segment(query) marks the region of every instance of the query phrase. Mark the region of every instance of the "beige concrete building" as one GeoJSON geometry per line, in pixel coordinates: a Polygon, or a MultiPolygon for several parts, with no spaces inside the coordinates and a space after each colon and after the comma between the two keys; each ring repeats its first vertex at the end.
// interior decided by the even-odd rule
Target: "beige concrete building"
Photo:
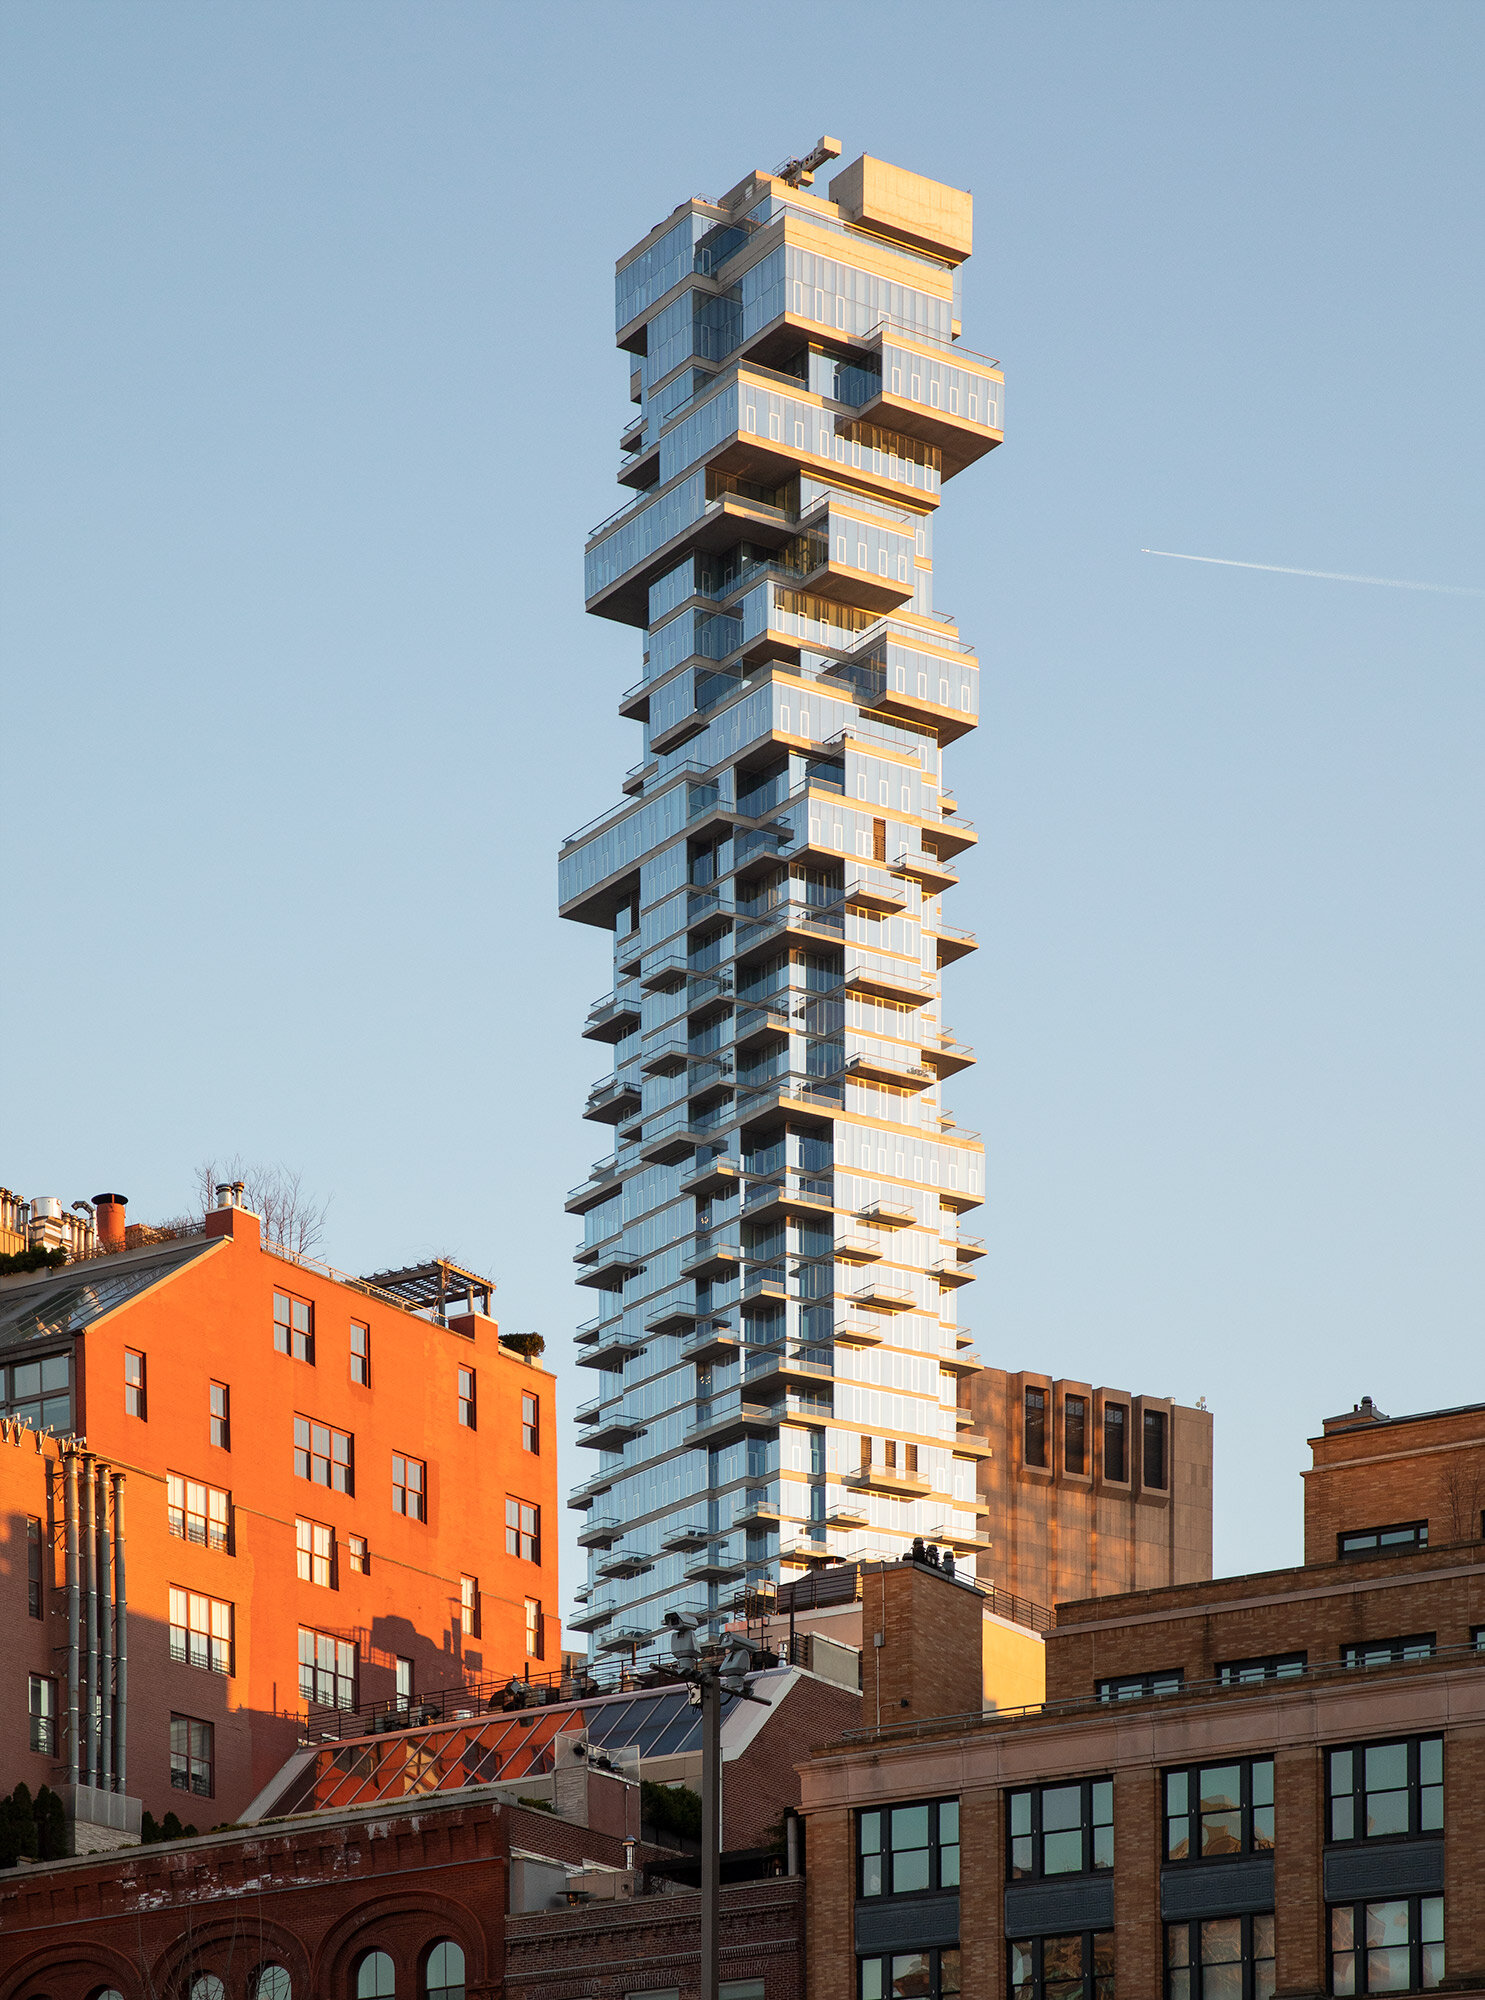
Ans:
{"type": "Polygon", "coordinates": [[[986,1439],[993,1453],[978,1466],[982,1527],[994,1551],[981,1565],[981,1581],[1032,1605],[1049,1607],[1066,1600],[1206,1580],[1212,1573],[1212,1416],[1205,1408],[1025,1371],[983,1367],[965,1383],[973,1433],[986,1439]]]}

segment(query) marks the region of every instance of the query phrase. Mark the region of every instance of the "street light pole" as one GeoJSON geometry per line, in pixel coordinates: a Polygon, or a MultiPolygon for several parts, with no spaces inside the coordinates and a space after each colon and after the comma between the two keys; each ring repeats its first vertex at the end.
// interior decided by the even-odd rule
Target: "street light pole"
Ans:
{"type": "Polygon", "coordinates": [[[721,1819],[721,1688],[715,1671],[703,1671],[698,1690],[701,1700],[702,1755],[700,2000],[718,2000],[721,1819]]]}

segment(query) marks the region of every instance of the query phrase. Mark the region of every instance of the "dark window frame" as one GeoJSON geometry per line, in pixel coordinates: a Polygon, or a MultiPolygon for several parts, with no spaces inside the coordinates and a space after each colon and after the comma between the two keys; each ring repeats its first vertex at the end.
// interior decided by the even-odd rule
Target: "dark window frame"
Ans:
{"type": "Polygon", "coordinates": [[[351,1321],[349,1333],[349,1366],[350,1378],[353,1384],[369,1388],[371,1384],[371,1366],[370,1357],[371,1331],[368,1323],[351,1321]]]}
{"type": "Polygon", "coordinates": [[[355,1463],[354,1434],[295,1411],[294,1416],[294,1475],[351,1497],[355,1494],[355,1463]]]}
{"type": "Polygon", "coordinates": [[[960,1821],[958,1796],[926,1799],[902,1800],[881,1807],[857,1810],[855,1821],[856,1890],[859,1899],[893,1903],[960,1887],[960,1821]],[[926,1884],[900,1890],[892,1886],[895,1858],[925,1852],[928,1858],[926,1884]],[[894,1815],[921,1810],[927,1813],[927,1844],[894,1844],[894,1815]],[[881,1886],[867,1887],[874,1865],[881,1886]],[[945,1827],[952,1825],[953,1839],[945,1839],[945,1827]],[[866,1844],[873,1837],[880,1843],[873,1849],[866,1844]],[[954,1858],[946,1867],[948,1853],[954,1858]]]}
{"type": "Polygon", "coordinates": [[[230,1385],[213,1379],[209,1384],[209,1436],[212,1447],[231,1451],[230,1385]]]}
{"type": "Polygon", "coordinates": [[[27,1610],[30,1617],[38,1620],[44,1618],[44,1583],[45,1579],[44,1558],[45,1545],[43,1520],[39,1517],[27,1516],[27,1610]]]}
{"type": "Polygon", "coordinates": [[[173,1789],[186,1791],[195,1796],[214,1798],[214,1725],[209,1721],[172,1712],[169,1721],[170,1782],[173,1789]],[[204,1783],[196,1782],[200,1772],[204,1772],[204,1783]]]}
{"type": "Polygon", "coordinates": [[[1171,1484],[1170,1420],[1165,1410],[1146,1409],[1142,1412],[1141,1435],[1141,1487],[1153,1491],[1169,1492],[1171,1484]],[[1158,1470],[1152,1474],[1152,1444],[1158,1455],[1158,1470]]]}
{"type": "Polygon", "coordinates": [[[1438,1838],[1443,1832],[1445,1781],[1442,1731],[1325,1746],[1325,1830],[1326,1845],[1360,1847],[1374,1840],[1414,1840],[1438,1838]],[[1375,1833],[1366,1832],[1366,1801],[1369,1796],[1390,1796],[1403,1789],[1408,1795],[1408,1826],[1406,1831],[1383,1829],[1375,1833]],[[1407,1749],[1405,1786],[1366,1785],[1366,1753],[1400,1747],[1407,1749]],[[1350,1788],[1338,1786],[1339,1760],[1349,1756],[1350,1788]],[[1336,1807],[1349,1799],[1349,1812],[1337,1812],[1336,1807]],[[1350,1833],[1335,1830],[1349,1821],[1350,1833]],[[1438,1745],[1436,1759],[1428,1748],[1438,1745]]]}
{"type": "MultiPolygon", "coordinates": [[[[1438,1982],[1433,1979],[1426,1988],[1422,1982],[1422,1957],[1428,1946],[1422,1938],[1422,1904],[1439,1904],[1439,1932],[1443,1932],[1444,1896],[1437,1892],[1425,1894],[1371,1896],[1364,1899],[1326,1904],[1326,1989],[1335,1992],[1335,1960],[1338,1955],[1334,1939],[1334,1916],[1342,1911],[1351,1911],[1353,1936],[1363,1940],[1348,1949],[1354,1951],[1353,1983],[1348,1990],[1360,1996],[1372,1991],[1415,1992],[1435,1989],[1438,1982]],[[1365,1913],[1368,1906],[1406,1902],[1409,1906],[1410,1981],[1406,1989],[1391,1987],[1372,1989],[1368,1983],[1368,1947],[1365,1941],[1365,1913]]],[[[1441,1934],[1437,1943],[1439,1979],[1445,1976],[1444,1942],[1441,1934]]]]}
{"type": "Polygon", "coordinates": [[[541,1565],[541,1504],[524,1501],[516,1496],[506,1495],[506,1555],[541,1565]],[[526,1517],[529,1513],[532,1526],[526,1527],[526,1517]],[[517,1510],[513,1519],[511,1509],[517,1510]]]}
{"type": "Polygon", "coordinates": [[[962,1992],[962,1955],[959,1945],[883,1953],[870,1953],[857,1958],[856,2000],[892,2000],[892,1967],[896,1960],[927,1958],[930,1983],[926,1988],[914,1988],[915,2000],[957,2000],[962,1992]]]}
{"type": "Polygon", "coordinates": [[[314,1302],[274,1287],[273,1296],[274,1351],[315,1366],[314,1302]],[[287,1317],[280,1318],[280,1303],[286,1308],[287,1317]]]}
{"type": "Polygon", "coordinates": [[[28,1677],[29,1748],[34,1753],[56,1756],[58,1752],[58,1681],[56,1676],[32,1672],[28,1677]],[[38,1706],[38,1692],[42,1698],[38,1706]]]}
{"type": "Polygon", "coordinates": [[[1046,1993],[1045,1950],[1048,1945],[1080,1937],[1082,1949],[1081,1992],[1089,2000],[1114,2000],[1115,1980],[1113,1959],[1115,1932],[1110,1928],[1063,1932],[1023,1939],[1006,1937],[1006,1968],[1007,1990],[1012,2000],[1042,2000],[1046,1993]],[[1012,1952],[1025,1950],[1031,1961],[1031,1970],[1024,1980],[1015,1980],[1012,1952]],[[1099,1941],[1106,1941],[1107,1971],[1097,1971],[1097,1954],[1099,1941]]]}
{"type": "Polygon", "coordinates": [[[147,1356],[144,1351],[125,1348],[124,1353],[124,1400],[125,1414],[147,1422],[148,1391],[147,1386],[147,1356]]]}
{"type": "Polygon", "coordinates": [[[1162,1853],[1164,1865],[1185,1868],[1210,1868],[1235,1859],[1274,1852],[1274,1759],[1272,1755],[1233,1758],[1168,1767],[1162,1771],[1163,1836],[1162,1853]],[[1202,1813],[1202,1773],[1236,1769],[1239,1774],[1238,1800],[1234,1807],[1202,1813]],[[1204,1819],[1228,1819],[1235,1815],[1240,1821],[1237,1853],[1202,1852],[1204,1819]],[[1185,1821],[1186,1854],[1173,1854],[1172,1828],[1178,1821],[1185,1821]],[[1184,1807],[1173,1804],[1182,1786],[1186,1803],[1184,1807]],[[1266,1826],[1267,1841],[1259,1839],[1266,1826]]]}
{"type": "Polygon", "coordinates": [[[1217,1663],[1216,1678],[1224,1686],[1252,1685],[1274,1680],[1302,1678],[1308,1670],[1308,1651],[1300,1650],[1290,1653],[1244,1658],[1217,1663]]]}
{"type": "Polygon", "coordinates": [[[427,1522],[428,1479],[426,1461],[401,1452],[392,1452],[392,1507],[394,1513],[423,1524],[427,1522]]]}
{"type": "Polygon", "coordinates": [[[1006,1791],[1006,1859],[1007,1881],[1054,1881],[1073,1876],[1112,1871],[1114,1864],[1113,1809],[1113,1780],[1109,1774],[1026,1787],[1019,1786],[1006,1791]],[[1046,1794],[1074,1790],[1080,1791],[1078,1828],[1046,1828],[1044,1824],[1046,1794]],[[1075,1869],[1046,1869],[1046,1839],[1077,1831],[1080,1835],[1080,1865],[1075,1869]],[[1018,1862],[1018,1848],[1029,1847],[1030,1863],[1024,1866],[1018,1862]],[[1107,1819],[1097,1817],[1098,1808],[1107,1804],[1107,1819]],[[1017,1803],[1024,1799],[1031,1803],[1023,1815],[1017,1803]],[[1099,1835],[1107,1828],[1107,1842],[1100,1842],[1099,1835]],[[1107,1859],[1099,1859],[1100,1850],[1106,1847],[1107,1859]],[[1024,1817],[1026,1826],[1018,1828],[1018,1820],[1024,1817]]]}
{"type": "MultiPolygon", "coordinates": [[[[1255,1912],[1218,1919],[1202,1918],[1166,1922],[1163,1927],[1164,1991],[1167,2000],[1205,2000],[1203,1989],[1206,1984],[1201,1956],[1203,1923],[1211,1922],[1240,1923],[1242,2000],[1258,2000],[1256,1972],[1259,1963],[1276,1968],[1274,1912],[1255,1912]],[[1186,1931],[1188,1959],[1184,1966],[1171,1964],[1171,1940],[1182,1931],[1186,1931]],[[1267,1920],[1269,1950],[1258,1957],[1254,1950],[1253,1925],[1267,1920]]],[[[1274,1989],[1270,1981],[1265,1990],[1271,1995],[1274,1989]]],[[[1230,1960],[1217,1962],[1224,1967],[1234,1962],[1230,1960]]]]}
{"type": "Polygon", "coordinates": [[[1023,1462],[1026,1466],[1038,1469],[1048,1469],[1048,1457],[1047,1390],[1034,1386],[1023,1387],[1022,1415],[1023,1462]],[[1033,1437],[1036,1442],[1033,1456],[1033,1437]]]}
{"type": "Polygon", "coordinates": [[[1184,1689],[1184,1668],[1148,1671],[1142,1674],[1117,1675],[1099,1679],[1096,1684],[1097,1699],[1102,1702],[1154,1698],[1181,1693],[1184,1689]]]}
{"type": "Polygon", "coordinates": [[[521,1421],[523,1449],[533,1455],[540,1455],[540,1397],[536,1392],[522,1392],[521,1421]]]}
{"type": "Polygon", "coordinates": [[[1337,1561],[1362,1560],[1412,1553],[1427,1548],[1429,1523],[1425,1520],[1402,1522],[1340,1532],[1337,1536],[1337,1561]],[[1383,1538],[1407,1537],[1384,1547],[1383,1538]]]}
{"type": "Polygon", "coordinates": [[[1126,1403],[1106,1402],[1103,1406],[1101,1430],[1102,1438],[1102,1476],[1107,1481],[1123,1485],[1129,1484],[1129,1407],[1126,1403]],[[1117,1460],[1118,1470],[1112,1470],[1110,1445],[1115,1438],[1118,1442],[1117,1460]]]}
{"type": "Polygon", "coordinates": [[[1065,1395],[1063,1399],[1063,1469],[1065,1474],[1075,1477],[1086,1477],[1088,1472],[1088,1398],[1080,1395],[1065,1395]],[[1074,1438],[1077,1448],[1074,1462],[1074,1438]]]}
{"type": "Polygon", "coordinates": [[[1390,1638],[1350,1642],[1342,1645],[1339,1660],[1344,1668],[1362,1670],[1432,1658],[1437,1653],[1437,1633],[1413,1633],[1390,1638]],[[1375,1654],[1380,1657],[1362,1657],[1375,1654]]]}

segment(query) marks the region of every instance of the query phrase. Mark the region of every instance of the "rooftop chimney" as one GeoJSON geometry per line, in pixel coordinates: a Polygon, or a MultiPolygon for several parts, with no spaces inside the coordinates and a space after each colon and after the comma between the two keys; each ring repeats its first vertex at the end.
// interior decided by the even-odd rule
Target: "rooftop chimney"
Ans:
{"type": "Polygon", "coordinates": [[[243,1198],[245,1185],[241,1180],[230,1183],[215,1184],[216,1206],[219,1210],[244,1206],[243,1198]]]}
{"type": "Polygon", "coordinates": [[[100,1250],[106,1254],[123,1250],[125,1246],[125,1238],[127,1197],[117,1193],[101,1193],[94,1196],[95,1224],[100,1250]]]}
{"type": "Polygon", "coordinates": [[[1388,1422],[1390,1418],[1376,1406],[1370,1395],[1364,1397],[1349,1412],[1323,1419],[1323,1431],[1325,1435],[1372,1424],[1388,1422]]]}

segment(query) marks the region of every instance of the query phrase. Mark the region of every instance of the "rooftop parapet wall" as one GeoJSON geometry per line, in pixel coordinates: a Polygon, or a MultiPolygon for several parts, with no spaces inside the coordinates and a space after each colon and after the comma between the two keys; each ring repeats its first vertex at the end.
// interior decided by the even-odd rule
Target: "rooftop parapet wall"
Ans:
{"type": "Polygon", "coordinates": [[[1392,1419],[1355,1412],[1355,1420],[1329,1419],[1323,1434],[1310,1440],[1314,1463],[1305,1473],[1305,1562],[1326,1563],[1336,1559],[1339,1536],[1371,1528],[1424,1523],[1431,1544],[1479,1536],[1485,1523],[1485,1404],[1392,1419]]]}

